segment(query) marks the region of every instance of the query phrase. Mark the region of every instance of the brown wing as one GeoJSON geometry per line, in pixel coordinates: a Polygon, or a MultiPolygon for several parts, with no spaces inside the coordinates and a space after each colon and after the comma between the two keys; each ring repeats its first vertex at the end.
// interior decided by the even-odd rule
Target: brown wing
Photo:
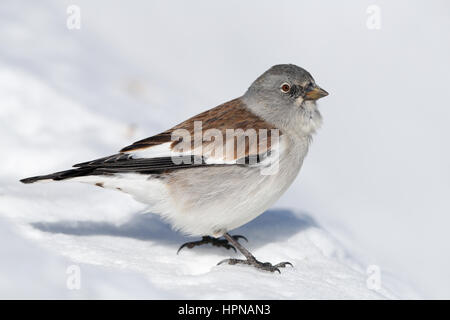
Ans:
{"type": "MultiPolygon", "coordinates": [[[[272,143],[273,132],[277,129],[272,125],[250,111],[245,105],[240,98],[237,98],[199,114],[179,124],[168,130],[156,135],[136,142],[122,149],[121,153],[131,153],[149,148],[165,143],[173,141],[171,145],[172,150],[177,151],[181,151],[182,144],[180,139],[176,139],[173,135],[178,129],[184,130],[192,137],[191,142],[191,147],[195,155],[194,134],[194,123],[198,120],[201,124],[202,133],[211,132],[219,132],[222,136],[222,143],[225,144],[231,139],[235,139],[234,148],[234,152],[231,156],[228,153],[224,160],[234,160],[243,156],[239,153],[238,146],[240,139],[245,141],[244,156],[259,155],[270,150],[272,143]],[[227,129],[231,129],[235,132],[234,136],[230,135],[227,129]],[[253,134],[252,133],[256,135],[256,141],[248,136],[253,134]]],[[[216,148],[215,138],[208,141],[202,141],[202,151],[200,155],[204,156],[206,155],[211,156],[211,152],[214,153],[213,149],[216,148]]],[[[282,133],[277,131],[278,136],[282,133]]]]}

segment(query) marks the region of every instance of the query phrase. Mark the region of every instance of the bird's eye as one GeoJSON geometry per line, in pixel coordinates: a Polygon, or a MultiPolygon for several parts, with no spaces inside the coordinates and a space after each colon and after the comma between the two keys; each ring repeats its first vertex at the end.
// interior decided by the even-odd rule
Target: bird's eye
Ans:
{"type": "Polygon", "coordinates": [[[285,93],[288,93],[289,92],[291,87],[290,86],[288,83],[283,83],[281,86],[281,91],[285,93]]]}

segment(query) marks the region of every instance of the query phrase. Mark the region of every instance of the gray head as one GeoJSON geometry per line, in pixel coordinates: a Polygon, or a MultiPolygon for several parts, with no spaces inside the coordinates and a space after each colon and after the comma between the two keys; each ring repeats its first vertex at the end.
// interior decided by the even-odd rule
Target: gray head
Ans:
{"type": "Polygon", "coordinates": [[[248,94],[252,94],[267,98],[278,100],[283,103],[300,105],[299,100],[304,101],[312,100],[314,101],[329,94],[328,93],[316,85],[315,81],[309,72],[302,68],[291,64],[283,64],[273,66],[254,81],[248,90],[248,94]]]}
{"type": "Polygon", "coordinates": [[[254,112],[275,124],[286,129],[293,129],[306,131],[310,133],[316,129],[320,124],[321,117],[315,104],[315,101],[329,94],[317,85],[314,79],[309,72],[302,68],[291,64],[282,64],[273,66],[254,81],[244,95],[243,98],[249,108],[254,112]]]}

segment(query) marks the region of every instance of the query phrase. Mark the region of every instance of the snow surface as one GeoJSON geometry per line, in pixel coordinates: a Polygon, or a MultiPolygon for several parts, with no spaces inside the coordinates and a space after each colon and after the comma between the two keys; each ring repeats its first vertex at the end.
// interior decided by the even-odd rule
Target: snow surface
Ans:
{"type": "Polygon", "coordinates": [[[324,9],[305,1],[296,11],[286,1],[277,12],[269,1],[257,7],[242,4],[232,26],[225,21],[238,3],[212,5],[207,2],[171,5],[140,3],[135,5],[98,1],[78,1],[82,11],[82,30],[68,31],[65,25],[67,1],[20,2],[3,0],[0,7],[0,148],[4,152],[0,158],[0,256],[0,298],[144,298],[345,299],[382,299],[450,296],[450,269],[448,227],[449,156],[440,137],[448,136],[449,107],[422,91],[450,95],[443,86],[448,78],[448,44],[442,44],[440,33],[450,30],[445,4],[382,3],[384,28],[377,34],[364,28],[366,4],[328,2],[324,9]],[[255,76],[274,63],[293,62],[310,69],[319,84],[332,93],[320,104],[325,120],[297,181],[273,209],[232,233],[245,235],[249,240],[247,247],[262,261],[291,261],[295,267],[283,269],[281,275],[261,272],[244,266],[215,265],[224,258],[240,256],[224,249],[205,247],[175,253],[181,244],[192,239],[174,232],[155,215],[145,213],[145,206],[120,193],[71,182],[21,185],[18,178],[65,169],[73,164],[113,153],[133,141],[157,133],[189,116],[241,94],[255,76]],[[81,267],[81,290],[68,290],[66,268],[75,264],[81,267]],[[381,290],[367,289],[367,267],[374,264],[381,266],[381,290]],[[423,106],[431,101],[435,103],[430,117],[423,118],[423,106]],[[422,11],[422,20],[411,22],[408,16],[422,11]],[[377,97],[379,87],[389,88],[387,96],[377,97]],[[291,39],[308,38],[310,47],[291,39]],[[412,69],[420,75],[420,86],[411,75],[412,69]],[[314,25],[318,35],[311,35],[306,25],[314,25]],[[274,43],[268,49],[267,38],[274,43]],[[422,66],[418,61],[432,61],[422,66]],[[323,12],[321,16],[306,13],[323,12]]]}

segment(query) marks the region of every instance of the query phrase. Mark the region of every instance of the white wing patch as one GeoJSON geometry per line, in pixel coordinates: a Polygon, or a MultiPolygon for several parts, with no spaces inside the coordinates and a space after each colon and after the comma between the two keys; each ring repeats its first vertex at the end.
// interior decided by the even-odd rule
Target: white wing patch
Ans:
{"type": "MultiPolygon", "coordinates": [[[[199,147],[185,151],[178,148],[171,149],[172,141],[143,149],[127,152],[133,159],[140,159],[164,157],[171,157],[178,158],[182,156],[201,156],[206,164],[230,164],[230,165],[239,163],[237,159],[236,160],[233,151],[231,156],[228,154],[225,147],[222,148],[215,145],[211,142],[205,142],[199,147]]],[[[284,143],[281,135],[281,141],[271,141],[270,156],[264,157],[264,160],[259,164],[266,165],[274,160],[273,159],[278,153],[282,151],[284,143]]],[[[267,146],[259,149],[262,150],[267,150],[267,146]]]]}
{"type": "Polygon", "coordinates": [[[173,141],[171,141],[143,149],[134,150],[126,153],[131,155],[134,159],[145,158],[170,157],[175,156],[178,154],[174,152],[173,152],[171,148],[171,143],[172,145],[173,141]]]}

